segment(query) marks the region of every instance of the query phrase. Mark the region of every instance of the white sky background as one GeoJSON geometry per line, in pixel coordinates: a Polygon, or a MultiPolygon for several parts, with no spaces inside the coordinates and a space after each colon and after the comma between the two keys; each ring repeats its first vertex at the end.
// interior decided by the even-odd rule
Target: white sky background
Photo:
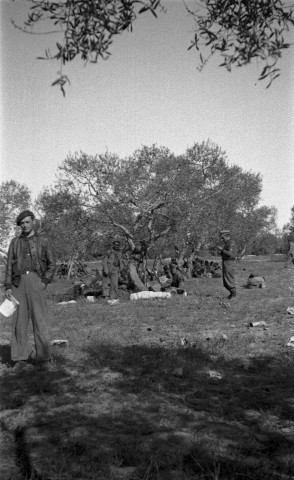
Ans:
{"type": "Polygon", "coordinates": [[[55,35],[41,36],[26,35],[13,27],[9,18],[22,19],[26,3],[1,0],[1,181],[13,179],[28,186],[34,198],[46,186],[53,184],[58,167],[70,152],[83,151],[89,154],[103,153],[107,150],[122,157],[131,154],[143,145],[164,145],[176,154],[183,153],[196,142],[209,139],[226,151],[229,163],[238,165],[245,170],[260,172],[263,178],[262,204],[278,207],[278,224],[281,228],[290,218],[290,211],[294,204],[294,93],[294,48],[285,52],[281,62],[282,74],[267,90],[265,82],[256,81],[261,70],[255,65],[229,73],[218,66],[219,59],[212,60],[201,73],[196,69],[200,62],[195,50],[187,50],[193,37],[193,21],[187,16],[182,0],[166,0],[167,13],[159,14],[157,21],[150,13],[144,14],[135,22],[133,33],[125,33],[115,39],[109,60],[87,65],[78,60],[64,68],[71,81],[64,99],[59,88],[49,86],[57,78],[58,62],[37,60],[36,56],[42,56],[48,46],[54,53],[55,35]]]}

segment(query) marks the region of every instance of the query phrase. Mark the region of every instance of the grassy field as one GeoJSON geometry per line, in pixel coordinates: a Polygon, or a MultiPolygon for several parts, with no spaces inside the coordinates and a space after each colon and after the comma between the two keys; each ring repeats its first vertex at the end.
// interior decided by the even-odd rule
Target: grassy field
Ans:
{"type": "Polygon", "coordinates": [[[187,297],[179,296],[163,300],[130,301],[124,292],[119,305],[109,306],[103,299],[91,304],[83,298],[73,305],[57,305],[56,296],[66,285],[55,281],[48,289],[52,339],[65,339],[69,341],[68,347],[53,347],[53,365],[49,372],[44,372],[32,366],[20,374],[9,364],[9,344],[11,319],[1,318],[0,346],[2,355],[0,386],[1,396],[1,480],[208,480],[234,480],[238,479],[267,480],[294,479],[294,348],[285,346],[294,334],[294,315],[287,313],[287,307],[294,307],[294,267],[286,269],[283,257],[244,259],[237,267],[238,298],[229,304],[220,279],[193,279],[186,282],[187,297]],[[243,287],[250,273],[265,275],[267,289],[248,290],[243,287]],[[264,321],[266,325],[251,327],[250,322],[264,321]]]}

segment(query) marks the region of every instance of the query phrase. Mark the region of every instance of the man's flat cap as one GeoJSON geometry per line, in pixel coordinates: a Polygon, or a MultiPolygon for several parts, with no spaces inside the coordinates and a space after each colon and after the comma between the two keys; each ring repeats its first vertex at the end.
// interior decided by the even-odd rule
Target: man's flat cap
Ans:
{"type": "Polygon", "coordinates": [[[22,211],[18,216],[16,220],[16,223],[19,227],[21,222],[24,218],[25,218],[29,216],[33,219],[35,218],[34,214],[30,211],[28,210],[24,210],[26,211],[22,211]]]}

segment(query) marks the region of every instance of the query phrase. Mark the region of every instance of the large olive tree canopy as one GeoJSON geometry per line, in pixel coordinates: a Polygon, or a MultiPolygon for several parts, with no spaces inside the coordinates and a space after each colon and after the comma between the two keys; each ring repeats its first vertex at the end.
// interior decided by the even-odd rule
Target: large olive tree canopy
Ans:
{"type": "Polygon", "coordinates": [[[220,65],[231,71],[232,66],[241,67],[248,64],[255,58],[261,59],[262,68],[259,80],[269,77],[268,87],[279,74],[279,69],[276,65],[284,50],[291,45],[286,41],[285,36],[294,23],[294,3],[276,0],[203,0],[197,3],[202,7],[194,10],[186,8],[195,20],[195,36],[190,48],[196,47],[200,55],[201,66],[205,65],[210,56],[218,52],[223,60],[220,65]],[[203,54],[203,50],[206,46],[206,55],[203,54]]]}
{"type": "Polygon", "coordinates": [[[31,5],[29,9],[27,18],[23,25],[16,25],[12,18],[12,23],[26,33],[63,33],[63,38],[61,42],[56,42],[56,48],[54,54],[47,49],[44,56],[37,58],[44,59],[55,59],[60,61],[59,78],[51,85],[59,85],[65,96],[64,85],[70,81],[63,71],[63,65],[71,61],[78,56],[84,61],[97,62],[98,58],[107,59],[110,54],[110,48],[114,37],[127,29],[131,30],[133,23],[139,14],[149,11],[156,17],[156,10],[161,9],[160,0],[60,0],[56,1],[44,0],[27,0],[31,5]]]}
{"type": "MultiPolygon", "coordinates": [[[[218,53],[221,57],[220,65],[230,71],[233,66],[243,67],[255,59],[259,59],[261,67],[260,79],[269,78],[268,87],[279,74],[277,63],[283,51],[291,45],[287,40],[287,34],[294,23],[294,1],[272,0],[199,0],[194,2],[188,1],[182,5],[195,22],[195,32],[189,48],[196,48],[199,53],[201,70],[211,56],[218,53]]],[[[110,54],[110,48],[115,36],[126,30],[131,30],[133,23],[140,14],[150,11],[156,17],[157,13],[164,11],[168,14],[169,2],[165,0],[27,0],[30,5],[27,18],[23,25],[14,25],[27,33],[45,33],[43,28],[49,29],[48,33],[62,33],[62,42],[56,42],[55,52],[46,51],[44,56],[38,58],[59,60],[61,65],[58,78],[52,85],[59,85],[64,95],[64,85],[69,81],[63,70],[63,65],[79,56],[84,61],[97,62],[98,58],[107,59],[110,54]]]]}

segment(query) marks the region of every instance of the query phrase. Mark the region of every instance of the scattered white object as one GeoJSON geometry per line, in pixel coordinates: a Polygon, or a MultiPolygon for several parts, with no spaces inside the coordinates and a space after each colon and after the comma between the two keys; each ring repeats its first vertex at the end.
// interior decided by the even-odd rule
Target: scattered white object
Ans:
{"type": "Polygon", "coordinates": [[[225,308],[230,308],[231,306],[229,302],[226,302],[222,301],[221,300],[220,305],[225,308]]]}
{"type": "Polygon", "coordinates": [[[172,375],[178,377],[182,378],[183,376],[183,368],[181,367],[174,369],[172,373],[172,375]]]}
{"type": "Polygon", "coordinates": [[[16,310],[19,303],[12,295],[11,297],[11,301],[7,299],[4,300],[0,307],[0,313],[6,317],[8,317],[12,315],[16,310]]]}
{"type": "Polygon", "coordinates": [[[110,305],[115,305],[119,303],[119,300],[117,299],[111,299],[106,302],[110,305]]]}
{"type": "Polygon", "coordinates": [[[95,297],[93,296],[87,296],[86,298],[88,299],[86,300],[92,303],[94,303],[95,299],[95,297]]]}
{"type": "Polygon", "coordinates": [[[188,345],[189,342],[188,341],[184,336],[182,339],[181,337],[181,345],[184,346],[188,345]]]}
{"type": "Polygon", "coordinates": [[[289,347],[294,347],[294,337],[293,335],[290,339],[290,341],[285,345],[289,347]]]}
{"type": "Polygon", "coordinates": [[[292,314],[294,314],[294,308],[292,307],[288,307],[287,309],[287,313],[292,314]]]}
{"type": "Polygon", "coordinates": [[[143,291],[141,292],[130,294],[130,300],[149,299],[158,298],[162,299],[167,298],[171,298],[171,293],[169,292],[157,292],[147,291],[143,291]]]}
{"type": "Polygon", "coordinates": [[[55,339],[55,340],[50,341],[50,345],[64,346],[68,346],[69,342],[68,340],[59,339],[55,339]]]}
{"type": "Polygon", "coordinates": [[[222,379],[223,375],[219,372],[211,370],[211,371],[208,372],[210,378],[222,379]]]}
{"type": "Polygon", "coordinates": [[[168,277],[165,275],[163,275],[159,277],[159,282],[162,283],[166,283],[168,281],[168,277]]]}
{"type": "Polygon", "coordinates": [[[66,301],[60,302],[57,304],[61,305],[74,304],[76,303],[76,300],[69,300],[71,301],[66,301]]]}
{"type": "Polygon", "coordinates": [[[258,321],[256,322],[250,322],[250,324],[248,324],[252,327],[261,326],[267,326],[267,323],[264,321],[258,321]]]}

